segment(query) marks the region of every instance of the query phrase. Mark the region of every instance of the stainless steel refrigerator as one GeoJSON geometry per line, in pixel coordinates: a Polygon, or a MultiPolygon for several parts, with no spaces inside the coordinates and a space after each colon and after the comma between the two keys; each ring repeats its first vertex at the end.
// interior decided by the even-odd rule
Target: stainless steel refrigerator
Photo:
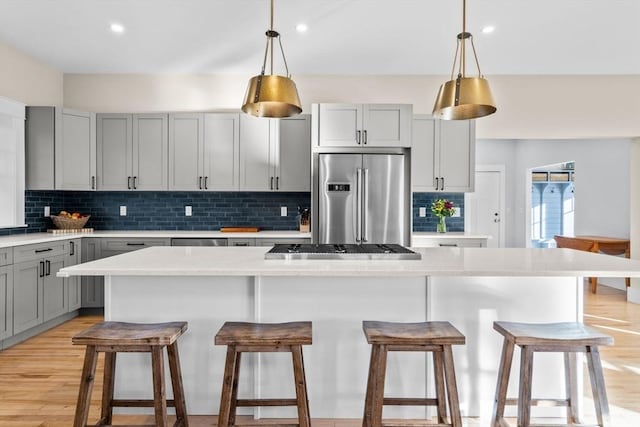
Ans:
{"type": "Polygon", "coordinates": [[[317,198],[313,197],[317,204],[317,235],[314,233],[314,242],[321,243],[347,244],[358,243],[393,243],[407,246],[410,242],[411,201],[408,154],[367,154],[319,153],[318,157],[317,170],[317,198]]]}

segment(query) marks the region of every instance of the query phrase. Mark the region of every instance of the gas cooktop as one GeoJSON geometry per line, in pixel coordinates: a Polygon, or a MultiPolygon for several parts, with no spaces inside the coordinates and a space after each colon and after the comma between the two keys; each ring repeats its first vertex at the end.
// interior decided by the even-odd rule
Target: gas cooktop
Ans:
{"type": "Polygon", "coordinates": [[[420,260],[422,255],[398,244],[277,244],[265,254],[265,259],[291,259],[296,260],[303,259],[348,260],[420,260]]]}

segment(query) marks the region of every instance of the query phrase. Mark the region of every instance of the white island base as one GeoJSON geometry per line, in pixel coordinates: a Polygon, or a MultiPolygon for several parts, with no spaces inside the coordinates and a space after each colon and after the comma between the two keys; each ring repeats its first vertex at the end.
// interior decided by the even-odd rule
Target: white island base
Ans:
{"type": "MultiPolygon", "coordinates": [[[[381,278],[369,272],[330,277],[323,262],[320,275],[180,276],[105,275],[105,320],[143,322],[189,321],[188,331],[178,340],[188,413],[198,415],[218,413],[226,347],[213,345],[214,335],[225,321],[281,322],[305,320],[313,321],[313,345],[303,347],[312,418],[361,418],[363,411],[370,350],[362,331],[362,320],[403,321],[448,320],[467,337],[467,345],[453,347],[462,415],[490,420],[503,337],[492,329],[493,320],[533,322],[582,321],[582,276],[550,277],[438,276],[390,273],[381,278]]],[[[291,357],[286,353],[268,353],[244,358],[240,376],[240,397],[294,397],[291,357]]],[[[388,359],[386,396],[408,397],[433,396],[431,358],[422,353],[391,352],[388,359]]],[[[121,398],[147,398],[152,387],[149,355],[119,354],[115,394],[121,398]]],[[[542,354],[535,358],[533,397],[563,397],[564,392],[562,355],[542,354]]],[[[295,417],[295,408],[263,408],[259,410],[240,408],[238,413],[253,414],[259,417],[295,417]]],[[[385,407],[384,417],[425,417],[425,408],[411,407],[385,407]]],[[[519,353],[515,351],[510,396],[516,396],[519,353]]],[[[549,407],[554,415],[565,413],[549,407]]]]}

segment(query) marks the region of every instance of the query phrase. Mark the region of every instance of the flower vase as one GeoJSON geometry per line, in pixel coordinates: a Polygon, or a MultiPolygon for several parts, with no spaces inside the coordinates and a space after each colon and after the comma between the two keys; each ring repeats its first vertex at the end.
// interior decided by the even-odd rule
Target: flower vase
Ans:
{"type": "Polygon", "coordinates": [[[437,228],[437,232],[440,233],[445,233],[446,231],[446,225],[445,218],[447,217],[441,216],[438,219],[437,228]]]}

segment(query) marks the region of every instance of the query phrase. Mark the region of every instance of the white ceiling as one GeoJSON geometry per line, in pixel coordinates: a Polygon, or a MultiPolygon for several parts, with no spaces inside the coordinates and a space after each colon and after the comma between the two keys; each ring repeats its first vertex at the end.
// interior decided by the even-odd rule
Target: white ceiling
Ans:
{"type": "MultiPolygon", "coordinates": [[[[228,73],[257,74],[262,64],[270,0],[0,0],[0,40],[66,73],[228,73]],[[127,29],[123,35],[115,35],[109,31],[110,22],[121,22],[127,29]]],[[[276,0],[275,29],[280,31],[291,74],[450,74],[455,48],[455,35],[461,31],[462,0],[276,0]],[[301,21],[310,27],[306,34],[297,33],[294,28],[301,21]]],[[[637,39],[640,0],[467,0],[468,30],[474,34],[482,71],[485,75],[508,74],[640,74],[640,44],[637,39]],[[481,27],[494,24],[496,31],[489,35],[482,34],[481,27]]],[[[278,62],[275,72],[283,73],[278,62]]]]}

